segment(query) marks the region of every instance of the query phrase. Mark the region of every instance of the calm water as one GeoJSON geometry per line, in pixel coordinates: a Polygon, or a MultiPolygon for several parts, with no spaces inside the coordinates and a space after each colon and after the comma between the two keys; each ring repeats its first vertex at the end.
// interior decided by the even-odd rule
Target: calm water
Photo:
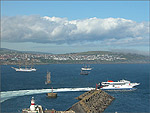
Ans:
{"type": "Polygon", "coordinates": [[[67,109],[79,100],[74,99],[81,94],[90,87],[90,88],[94,88],[96,83],[103,81],[112,80],[117,81],[121,79],[126,79],[132,82],[137,82],[141,83],[140,86],[137,86],[137,90],[129,92],[106,92],[115,97],[115,99],[109,107],[104,111],[107,112],[150,112],[150,81],[149,77],[150,73],[150,64],[92,64],[93,69],[89,75],[80,75],[80,68],[83,66],[80,64],[51,64],[49,65],[38,65],[34,67],[38,68],[36,72],[16,72],[9,66],[1,66],[1,112],[20,112],[24,108],[29,108],[30,104],[31,97],[34,96],[37,104],[39,104],[48,109],[63,110],[67,109]],[[52,99],[46,97],[46,93],[51,91],[50,87],[54,87],[54,91],[58,93],[58,98],[52,99]],[[52,83],[49,85],[45,85],[46,74],[47,70],[51,72],[51,77],[52,83]]]}

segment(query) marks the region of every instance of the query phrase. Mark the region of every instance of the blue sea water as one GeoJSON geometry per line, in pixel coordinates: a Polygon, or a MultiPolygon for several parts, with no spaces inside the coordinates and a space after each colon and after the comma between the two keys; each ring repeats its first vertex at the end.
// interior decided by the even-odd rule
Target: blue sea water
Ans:
{"type": "Polygon", "coordinates": [[[8,112],[12,113],[17,112],[21,112],[23,108],[29,108],[30,104],[31,97],[34,96],[36,104],[42,105],[44,109],[66,110],[70,107],[75,103],[79,101],[74,98],[84,93],[89,88],[94,88],[96,85],[96,83],[109,80],[117,81],[121,79],[126,79],[132,82],[139,82],[140,84],[135,91],[126,91],[122,92],[118,91],[108,92],[107,93],[115,97],[115,100],[111,104],[104,112],[140,112],[138,113],[145,112],[150,112],[150,65],[148,64],[91,64],[92,70],[89,75],[80,75],[80,70],[83,64],[52,64],[48,65],[37,65],[34,67],[38,70],[35,72],[17,72],[12,69],[10,65],[2,65],[1,68],[1,112],[8,112]],[[56,91],[59,97],[51,99],[46,97],[46,93],[51,91],[51,87],[53,87],[55,93],[56,91]],[[49,70],[51,73],[51,77],[52,83],[49,85],[45,85],[46,74],[49,70]]]}

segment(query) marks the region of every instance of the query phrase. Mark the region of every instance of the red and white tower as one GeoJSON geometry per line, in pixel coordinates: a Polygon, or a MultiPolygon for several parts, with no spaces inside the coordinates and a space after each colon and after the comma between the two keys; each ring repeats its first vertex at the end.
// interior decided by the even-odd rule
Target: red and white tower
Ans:
{"type": "Polygon", "coordinates": [[[31,111],[35,111],[35,102],[34,97],[32,97],[31,102],[30,109],[31,111]]]}

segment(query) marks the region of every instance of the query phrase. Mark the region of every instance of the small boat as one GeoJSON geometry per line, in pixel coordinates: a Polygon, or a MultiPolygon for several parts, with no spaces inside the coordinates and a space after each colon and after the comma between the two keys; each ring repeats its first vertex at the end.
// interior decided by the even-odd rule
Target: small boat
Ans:
{"type": "Polygon", "coordinates": [[[52,98],[57,98],[57,93],[53,93],[53,92],[53,86],[51,91],[52,91],[51,93],[47,93],[47,95],[46,93],[47,97],[52,98]]]}
{"type": "Polygon", "coordinates": [[[136,86],[141,84],[139,83],[131,83],[130,81],[126,80],[122,79],[124,80],[122,80],[115,82],[111,80],[109,80],[106,82],[102,82],[98,84],[100,87],[100,89],[105,90],[136,90],[136,88],[133,88],[136,86]]]}
{"type": "Polygon", "coordinates": [[[47,73],[45,84],[50,84],[51,82],[51,74],[52,73],[48,72],[47,73]]]}
{"type": "Polygon", "coordinates": [[[89,66],[86,65],[82,67],[81,70],[84,71],[91,71],[93,69],[89,66]]]}
{"type": "Polygon", "coordinates": [[[92,69],[90,66],[84,65],[81,69],[81,70],[80,74],[83,75],[88,75],[92,69]]]}

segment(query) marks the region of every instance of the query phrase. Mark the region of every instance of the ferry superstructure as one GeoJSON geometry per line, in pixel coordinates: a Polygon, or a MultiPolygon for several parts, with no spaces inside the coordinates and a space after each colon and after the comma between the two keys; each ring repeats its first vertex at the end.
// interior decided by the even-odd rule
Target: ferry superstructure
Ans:
{"type": "Polygon", "coordinates": [[[98,84],[101,85],[100,89],[105,90],[134,90],[137,88],[133,88],[136,86],[141,84],[139,83],[131,83],[130,81],[126,80],[122,79],[124,80],[122,80],[115,82],[111,80],[106,81],[108,82],[102,82],[98,84]]]}

